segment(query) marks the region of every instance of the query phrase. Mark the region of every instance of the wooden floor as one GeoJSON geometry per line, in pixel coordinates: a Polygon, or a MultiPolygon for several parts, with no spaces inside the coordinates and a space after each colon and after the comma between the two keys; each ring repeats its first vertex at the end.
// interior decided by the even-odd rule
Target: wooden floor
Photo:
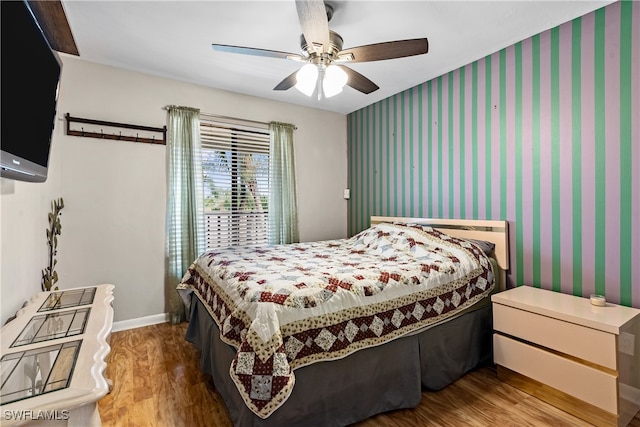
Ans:
{"type": "MultiPolygon", "coordinates": [[[[113,381],[113,390],[98,403],[103,426],[156,426],[160,427],[201,426],[232,426],[228,412],[210,377],[199,370],[199,351],[184,339],[187,324],[173,325],[166,323],[157,325],[113,333],[106,376],[113,381]]],[[[591,425],[524,393],[498,380],[492,367],[484,367],[469,374],[439,392],[423,391],[421,404],[414,409],[381,414],[356,425],[356,427],[397,426],[588,426],[591,425]]],[[[640,413],[629,425],[640,427],[640,413]]]]}

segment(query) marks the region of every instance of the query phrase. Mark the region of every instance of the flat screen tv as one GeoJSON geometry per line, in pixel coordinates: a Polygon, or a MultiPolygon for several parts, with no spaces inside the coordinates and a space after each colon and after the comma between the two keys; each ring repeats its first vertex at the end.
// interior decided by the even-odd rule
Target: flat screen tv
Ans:
{"type": "Polygon", "coordinates": [[[51,141],[55,120],[58,90],[62,64],[57,52],[51,48],[26,1],[1,1],[1,39],[1,93],[0,162],[0,176],[21,181],[40,182],[46,181],[47,177],[51,141]]]}

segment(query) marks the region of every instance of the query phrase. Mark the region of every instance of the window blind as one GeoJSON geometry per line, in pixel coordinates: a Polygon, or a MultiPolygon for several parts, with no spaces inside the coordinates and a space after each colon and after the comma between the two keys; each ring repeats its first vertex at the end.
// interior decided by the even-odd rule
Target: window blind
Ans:
{"type": "Polygon", "coordinates": [[[268,207],[269,193],[269,134],[266,123],[262,126],[253,122],[245,122],[236,119],[227,121],[201,115],[200,127],[201,137],[206,233],[207,249],[224,247],[262,245],[267,244],[268,207]]]}

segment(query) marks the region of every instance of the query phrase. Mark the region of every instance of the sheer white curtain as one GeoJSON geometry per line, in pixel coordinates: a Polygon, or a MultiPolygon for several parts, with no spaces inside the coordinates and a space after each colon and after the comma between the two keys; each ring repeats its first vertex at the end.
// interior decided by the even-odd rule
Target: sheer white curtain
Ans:
{"type": "Polygon", "coordinates": [[[295,126],[290,124],[274,122],[269,122],[270,142],[269,182],[270,190],[268,209],[269,225],[269,233],[268,240],[269,244],[278,244],[295,243],[299,242],[298,229],[294,159],[293,134],[295,126]]]}
{"type": "Polygon", "coordinates": [[[166,291],[167,303],[172,323],[177,323],[185,319],[185,307],[175,288],[190,265],[205,249],[205,233],[201,154],[199,109],[186,107],[168,106],[168,134],[167,149],[168,189],[166,221],[167,257],[166,291]]]}

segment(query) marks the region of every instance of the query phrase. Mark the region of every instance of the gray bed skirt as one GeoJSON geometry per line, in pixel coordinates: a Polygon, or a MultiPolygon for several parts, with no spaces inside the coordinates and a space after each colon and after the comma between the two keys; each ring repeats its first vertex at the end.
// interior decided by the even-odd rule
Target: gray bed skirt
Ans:
{"type": "Polygon", "coordinates": [[[383,345],[358,351],[340,360],[321,362],[295,370],[296,383],[288,400],[267,419],[261,419],[247,408],[228,373],[236,349],[220,341],[218,328],[201,301],[193,295],[186,339],[201,350],[201,369],[212,376],[216,388],[225,402],[235,427],[260,426],[345,426],[386,411],[417,406],[421,399],[422,388],[438,390],[448,385],[472,369],[492,362],[492,317],[490,304],[483,304],[479,308],[417,334],[397,339],[383,345]]]}

